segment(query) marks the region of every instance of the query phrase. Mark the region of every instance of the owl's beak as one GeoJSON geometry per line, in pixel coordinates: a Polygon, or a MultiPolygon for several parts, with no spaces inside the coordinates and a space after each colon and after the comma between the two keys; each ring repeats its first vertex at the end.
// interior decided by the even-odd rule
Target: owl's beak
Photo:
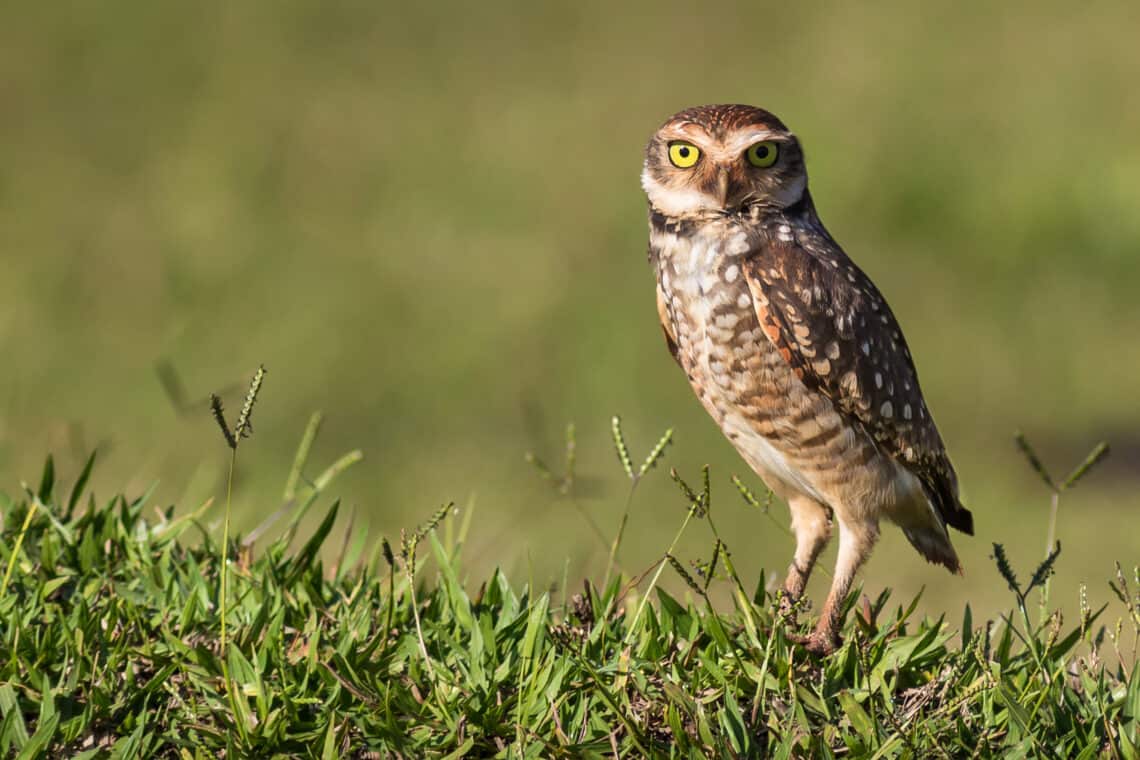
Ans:
{"type": "Polygon", "coordinates": [[[722,169],[718,172],[717,179],[717,197],[722,208],[726,207],[729,193],[730,181],[729,174],[727,169],[722,169]]]}

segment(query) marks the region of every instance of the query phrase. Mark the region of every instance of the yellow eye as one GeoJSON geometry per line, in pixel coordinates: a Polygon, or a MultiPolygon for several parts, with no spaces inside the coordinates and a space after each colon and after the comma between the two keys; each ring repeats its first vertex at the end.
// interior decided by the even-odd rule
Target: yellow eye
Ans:
{"type": "Polygon", "coordinates": [[[700,157],[700,150],[695,146],[691,144],[683,142],[676,142],[669,145],[668,153],[671,162],[678,168],[689,168],[695,165],[700,157]]]}
{"type": "Polygon", "coordinates": [[[755,144],[749,147],[746,152],[747,159],[751,165],[760,168],[764,168],[771,167],[776,161],[778,157],[778,145],[772,141],[764,141],[755,144]]]}

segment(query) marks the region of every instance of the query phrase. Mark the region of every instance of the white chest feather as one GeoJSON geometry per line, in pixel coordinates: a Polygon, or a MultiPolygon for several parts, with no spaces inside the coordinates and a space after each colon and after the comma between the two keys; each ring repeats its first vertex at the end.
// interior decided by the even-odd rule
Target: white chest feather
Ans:
{"type": "Polygon", "coordinates": [[[682,361],[703,404],[751,466],[777,491],[793,490],[820,496],[805,476],[794,467],[777,442],[767,439],[741,409],[742,403],[757,391],[757,385],[772,382],[770,368],[756,359],[774,351],[757,320],[753,300],[742,269],[751,246],[747,232],[729,229],[680,237],[668,234],[657,237],[662,292],[672,312],[682,361]]]}

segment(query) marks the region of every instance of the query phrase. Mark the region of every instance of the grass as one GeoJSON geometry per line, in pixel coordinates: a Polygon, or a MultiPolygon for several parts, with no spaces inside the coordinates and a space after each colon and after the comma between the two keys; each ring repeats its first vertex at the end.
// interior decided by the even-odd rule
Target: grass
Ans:
{"type": "MultiPolygon", "coordinates": [[[[248,495],[277,493],[309,411],[319,406],[327,417],[315,457],[361,447],[371,465],[347,472],[337,491],[371,526],[392,536],[421,519],[422,506],[478,495],[481,525],[465,561],[482,578],[499,562],[496,533],[530,546],[537,577],[558,576],[568,554],[571,574],[602,578],[604,556],[572,508],[529,520],[546,495],[522,473],[521,448],[552,458],[566,420],[579,421],[580,477],[600,480],[579,498],[611,541],[629,483],[607,446],[610,410],[620,411],[639,456],[668,425],[678,436],[667,457],[682,473],[731,473],[740,461],[662,345],[646,251],[646,208],[637,175],[646,139],[669,114],[694,102],[743,101],[771,107],[804,139],[814,198],[830,231],[883,290],[904,328],[922,383],[982,532],[1008,544],[1021,565],[1039,557],[1016,535],[1037,495],[1007,436],[1022,426],[1048,462],[1065,461],[1107,436],[1122,456],[1082,492],[1081,510],[1060,518],[1059,535],[1102,548],[1062,555],[1056,590],[1075,600],[1071,577],[1098,577],[1104,556],[1128,558],[1136,545],[1140,407],[1135,401],[1140,321],[1140,98],[1123,97],[1140,79],[1134,4],[885,2],[874,4],[729,2],[714,12],[677,0],[407,3],[276,0],[271,9],[227,3],[151,4],[21,3],[0,26],[0,234],[0,348],[15,360],[0,375],[0,472],[28,477],[50,450],[60,471],[75,472],[99,445],[98,492],[137,491],[157,478],[156,500],[185,506],[222,493],[228,464],[215,455],[209,418],[184,409],[234,380],[226,408],[238,412],[248,376],[262,360],[281,378],[259,428],[259,444],[242,450],[236,489],[248,495]],[[186,393],[167,403],[155,367],[175,367],[186,393]]],[[[868,583],[973,605],[989,617],[1004,603],[1002,585],[965,583],[900,551],[892,564],[871,562],[868,583]]],[[[735,560],[748,577],[785,563],[786,537],[760,528],[749,512],[724,510],[719,526],[753,541],[735,560]]],[[[631,516],[620,559],[631,570],[645,565],[670,542],[675,524],[631,516]]],[[[277,503],[238,497],[232,516],[235,530],[248,534],[277,503]]],[[[637,487],[638,506],[667,503],[674,484],[654,476],[637,487]]],[[[988,541],[959,546],[970,579],[987,564],[988,541]]],[[[503,569],[514,579],[527,577],[526,559],[503,569]]]]}
{"type": "MultiPolygon", "coordinates": [[[[472,592],[509,581],[523,608],[541,597],[542,578],[593,578],[590,602],[612,607],[605,631],[573,622],[565,581],[548,601],[551,625],[580,625],[602,640],[588,660],[626,711],[648,667],[635,643],[666,615],[658,588],[679,599],[687,592],[703,624],[721,626],[742,662],[773,672],[790,665],[778,630],[767,661],[739,631],[773,642],[770,599],[756,592],[764,568],[782,567],[791,550],[774,513],[735,508],[726,476],[741,464],[662,347],[645,259],[645,200],[636,183],[642,145],[669,113],[696,102],[747,101],[774,108],[802,136],[808,152],[814,195],[829,229],[882,286],[904,327],[979,528],[979,540],[960,542],[967,580],[927,567],[896,531],[884,541],[863,577],[911,605],[906,631],[947,609],[956,632],[966,600],[1000,640],[1003,608],[1025,634],[1062,608],[1071,625],[1080,616],[1079,581],[1112,573],[1111,558],[1136,562],[1140,351],[1140,98],[1120,97],[1140,78],[1133,8],[1062,3],[875,6],[732,3],[708,13],[688,2],[319,3],[282,0],[271,11],[231,4],[25,4],[0,25],[0,344],[14,358],[0,378],[0,474],[37,472],[46,450],[55,472],[81,473],[97,442],[99,465],[86,484],[103,495],[124,491],[128,507],[154,478],[159,512],[123,517],[119,500],[73,504],[53,473],[3,505],[0,610],[6,655],[3,732],[35,735],[44,686],[36,679],[51,674],[60,737],[225,736],[248,724],[234,705],[212,703],[226,682],[213,659],[196,670],[169,654],[177,675],[110,689],[125,657],[157,656],[148,637],[172,613],[174,635],[221,659],[271,657],[261,652],[250,597],[323,621],[319,647],[340,641],[321,610],[342,612],[342,583],[326,575],[312,598],[295,577],[266,585],[269,546],[289,545],[273,562],[303,563],[335,478],[338,523],[308,562],[335,557],[361,524],[393,538],[429,511],[424,505],[479,502],[470,534],[447,516],[437,536],[461,585],[472,592]],[[262,359],[291,380],[260,409],[258,445],[243,447],[233,482],[231,541],[220,516],[231,458],[216,453],[204,401],[262,359]],[[666,456],[700,496],[700,467],[709,462],[716,509],[690,516],[691,499],[660,471],[632,482],[614,465],[600,409],[621,409],[637,455],[653,447],[664,421],[678,432],[666,456]],[[1051,464],[1106,434],[1121,454],[1076,502],[1052,478],[1048,509],[1006,432],[1022,425],[1051,464]],[[550,487],[521,473],[518,451],[558,439],[557,420],[583,420],[577,457],[550,487]],[[1003,541],[1010,569],[1024,582],[1057,536],[1064,543],[1044,606],[1037,589],[1012,595],[986,555],[1003,541]],[[182,530],[168,558],[120,536],[182,530]],[[61,622],[81,603],[115,628],[116,614],[135,616],[114,638],[88,619],[61,622]],[[328,414],[312,421],[294,468],[294,429],[316,402],[328,414]],[[172,573],[176,615],[147,573],[172,573]],[[613,578],[644,580],[622,599],[613,578]],[[305,461],[336,461],[314,478],[305,461]]],[[[454,678],[448,639],[424,604],[444,607],[431,535],[421,536],[411,586],[399,543],[389,573],[381,544],[350,541],[338,568],[363,588],[383,583],[367,613],[400,632],[367,673],[383,673],[400,697],[413,654],[418,694],[451,703],[421,678],[428,661],[436,679],[454,678]]],[[[470,754],[525,742],[536,723],[513,697],[532,671],[517,669],[514,629],[497,633],[506,714],[497,734],[485,726],[470,754]]],[[[561,701],[626,730],[588,680],[561,701]]],[[[1093,694],[1117,710],[1112,611],[1095,648],[1114,669],[1093,694]]],[[[768,726],[792,696],[765,687],[757,720],[768,726]]],[[[318,679],[331,679],[318,667],[306,686],[288,681],[299,700],[315,697],[318,679]]],[[[879,727],[885,703],[852,691],[879,727]]],[[[1066,665],[1091,655],[1099,630],[1072,649],[1066,665]]],[[[397,728],[421,715],[398,701],[390,712],[397,728]]],[[[232,740],[246,752],[265,722],[232,740]]],[[[243,392],[220,393],[236,412],[243,392]]],[[[684,673],[706,673],[693,653],[684,673]]]]}
{"type": "MultiPolygon", "coordinates": [[[[0,671],[0,753],[13,757],[441,757],[1140,757],[1140,568],[1128,580],[1118,564],[1111,585],[1114,608],[1091,610],[1083,593],[1078,620],[1066,624],[1042,594],[1039,621],[1027,609],[1032,591],[1045,588],[1057,550],[1021,584],[1001,545],[994,545],[996,572],[1014,593],[1015,611],[992,621],[975,621],[969,606],[951,619],[916,616],[917,598],[895,607],[886,591],[873,601],[854,593],[848,600],[844,645],[820,662],[788,642],[793,623],[781,616],[764,575],[746,585],[733,564],[732,543],[716,530],[713,486],[707,467],[697,490],[676,473],[678,534],[702,523],[710,530],[707,560],[686,562],[668,552],[635,578],[618,574],[604,584],[512,584],[502,572],[468,579],[463,563],[474,514],[447,503],[416,528],[402,533],[398,551],[348,520],[341,539],[333,540],[341,503],[333,501],[311,535],[299,537],[301,520],[359,453],[348,454],[312,480],[305,474],[320,418],[313,417],[288,478],[286,503],[250,534],[219,546],[207,502],[186,511],[151,506],[149,493],[99,501],[87,490],[93,456],[66,495],[49,457],[38,487],[3,501],[2,561],[10,569],[0,596],[5,658],[0,671]],[[689,590],[681,600],[656,583],[667,565],[689,590]],[[231,604],[221,618],[218,589],[227,588],[231,604]],[[227,587],[219,577],[234,557],[227,587]],[[266,536],[288,514],[274,539],[266,536]]],[[[616,421],[619,458],[631,480],[649,475],[666,443],[635,469],[616,421]]],[[[573,477],[574,440],[570,435],[567,476],[549,478],[557,489],[573,477]]],[[[762,502],[740,485],[746,505],[762,502]]]]}

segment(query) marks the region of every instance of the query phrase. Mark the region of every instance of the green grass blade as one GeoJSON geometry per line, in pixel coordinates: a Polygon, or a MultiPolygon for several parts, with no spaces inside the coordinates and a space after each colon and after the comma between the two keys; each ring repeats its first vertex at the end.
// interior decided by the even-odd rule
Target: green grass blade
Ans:
{"type": "Polygon", "coordinates": [[[79,501],[91,475],[96,458],[97,451],[92,451],[80,473],[70,493],[67,504],[67,510],[63,519],[70,519],[79,501]]]}

